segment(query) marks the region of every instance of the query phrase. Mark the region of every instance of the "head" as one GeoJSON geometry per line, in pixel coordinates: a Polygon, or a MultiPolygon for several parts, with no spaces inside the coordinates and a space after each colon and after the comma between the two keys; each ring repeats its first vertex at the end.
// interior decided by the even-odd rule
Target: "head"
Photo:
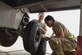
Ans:
{"type": "Polygon", "coordinates": [[[42,21],[44,17],[44,13],[42,12],[40,12],[38,16],[39,17],[38,21],[41,22],[42,21]]]}
{"type": "Polygon", "coordinates": [[[48,27],[52,27],[55,21],[53,17],[49,15],[47,16],[46,16],[44,20],[46,24],[48,27]]]}

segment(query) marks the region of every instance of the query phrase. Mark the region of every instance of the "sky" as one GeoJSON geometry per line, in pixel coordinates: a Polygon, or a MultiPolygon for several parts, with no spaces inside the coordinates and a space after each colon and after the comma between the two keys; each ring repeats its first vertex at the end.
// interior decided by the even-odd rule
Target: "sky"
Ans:
{"type": "MultiPolygon", "coordinates": [[[[45,13],[45,17],[48,15],[50,15],[54,17],[54,19],[62,23],[69,29],[71,33],[77,37],[79,34],[79,25],[80,21],[79,23],[80,19],[80,9],[76,10],[69,10],[61,11],[47,12],[45,13]]],[[[0,46],[0,50],[3,51],[9,51],[20,50],[24,49],[23,44],[22,38],[20,37],[19,37],[15,44],[13,46],[9,47],[4,47],[0,46]]],[[[29,14],[30,18],[30,20],[34,19],[38,19],[38,13],[32,13],[34,14],[29,14]]],[[[47,34],[50,35],[52,34],[52,29],[47,27],[47,34]]],[[[47,44],[47,52],[51,52],[50,53],[52,52],[49,46],[48,41],[47,44]]],[[[43,22],[44,22],[44,21],[43,20],[43,22]]]]}

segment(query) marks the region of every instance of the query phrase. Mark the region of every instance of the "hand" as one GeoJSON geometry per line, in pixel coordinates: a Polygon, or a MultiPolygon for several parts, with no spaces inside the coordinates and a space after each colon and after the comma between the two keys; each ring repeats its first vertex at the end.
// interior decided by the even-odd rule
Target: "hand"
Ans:
{"type": "Polygon", "coordinates": [[[47,41],[51,38],[50,37],[47,37],[43,38],[45,41],[47,41]]]}

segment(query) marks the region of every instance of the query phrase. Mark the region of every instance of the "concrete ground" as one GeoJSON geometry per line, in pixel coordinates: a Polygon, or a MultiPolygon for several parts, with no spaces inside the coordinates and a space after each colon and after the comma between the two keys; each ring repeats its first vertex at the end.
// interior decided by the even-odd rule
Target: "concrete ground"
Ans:
{"type": "MultiPolygon", "coordinates": [[[[4,47],[0,45],[0,55],[32,55],[30,53],[25,51],[24,49],[23,42],[21,37],[19,37],[16,42],[15,44],[10,47],[4,47]]],[[[47,50],[48,50],[46,54],[47,55],[51,55],[49,52],[52,50],[49,50],[49,46],[48,48],[47,46],[48,49],[47,50]]]]}
{"type": "Polygon", "coordinates": [[[16,51],[10,51],[8,52],[0,51],[0,55],[32,55],[30,53],[23,50],[20,50],[16,51]]]}

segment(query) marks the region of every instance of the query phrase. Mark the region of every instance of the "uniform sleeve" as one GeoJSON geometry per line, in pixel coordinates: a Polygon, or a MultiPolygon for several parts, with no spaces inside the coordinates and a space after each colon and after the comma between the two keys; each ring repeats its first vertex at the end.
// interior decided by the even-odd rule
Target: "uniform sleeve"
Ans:
{"type": "Polygon", "coordinates": [[[53,31],[56,35],[64,30],[62,28],[61,25],[57,24],[56,24],[53,28],[53,31]]]}
{"type": "Polygon", "coordinates": [[[43,28],[46,32],[47,31],[46,27],[45,23],[43,28]]]}
{"type": "Polygon", "coordinates": [[[46,26],[43,22],[41,25],[41,33],[44,34],[46,33],[46,26]]]}

